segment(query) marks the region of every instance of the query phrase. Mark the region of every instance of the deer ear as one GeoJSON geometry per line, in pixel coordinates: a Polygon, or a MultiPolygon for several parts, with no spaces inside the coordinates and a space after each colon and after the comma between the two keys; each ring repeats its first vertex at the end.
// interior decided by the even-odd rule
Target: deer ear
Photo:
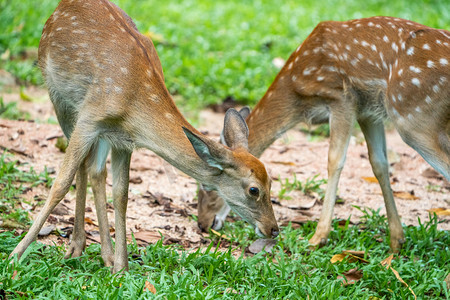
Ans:
{"type": "Polygon", "coordinates": [[[224,144],[228,146],[233,149],[241,147],[248,150],[248,139],[249,131],[246,123],[244,119],[239,112],[232,108],[226,112],[224,123],[224,129],[222,133],[223,137],[224,144]]]}
{"type": "Polygon", "coordinates": [[[225,168],[230,166],[230,159],[231,151],[227,149],[218,143],[194,133],[183,126],[183,130],[193,147],[198,156],[211,167],[221,170],[225,168]]]}
{"type": "Polygon", "coordinates": [[[246,120],[248,116],[249,116],[251,111],[249,107],[247,106],[244,107],[240,109],[242,110],[239,110],[239,113],[244,120],[246,120]]]}

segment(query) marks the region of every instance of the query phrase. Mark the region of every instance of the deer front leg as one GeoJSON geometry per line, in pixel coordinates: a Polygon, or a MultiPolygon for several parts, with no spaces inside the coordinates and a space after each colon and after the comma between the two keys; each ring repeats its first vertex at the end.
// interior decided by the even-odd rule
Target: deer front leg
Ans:
{"type": "Polygon", "coordinates": [[[86,244],[86,237],[84,225],[85,214],[86,196],[87,182],[86,161],[83,161],[78,170],[76,176],[76,202],[74,222],[74,227],[70,242],[69,247],[66,252],[65,258],[75,257],[79,257],[82,253],[85,248],[86,244]]]}
{"type": "Polygon", "coordinates": [[[43,208],[25,236],[12,252],[10,256],[13,257],[16,253],[19,259],[20,258],[29,245],[35,240],[40,230],[51,212],[67,193],[69,189],[81,162],[84,160],[89,150],[91,144],[83,140],[83,139],[75,129],[72,135],[71,140],[65,154],[63,163],[48,196],[43,208]]]}
{"type": "Polygon", "coordinates": [[[114,273],[121,271],[127,271],[128,269],[127,240],[126,242],[126,213],[128,198],[129,172],[131,153],[114,149],[113,148],[111,162],[112,160],[113,182],[113,197],[115,212],[115,225],[116,229],[115,236],[115,250],[114,269],[114,273]]]}
{"type": "Polygon", "coordinates": [[[328,158],[328,182],[322,210],[315,234],[313,236],[308,242],[312,245],[317,245],[322,246],[326,244],[328,236],[331,230],[331,225],[337,190],[340,175],[345,162],[347,150],[351,133],[355,118],[353,114],[354,111],[350,108],[341,108],[336,110],[336,112],[332,111],[330,118],[330,140],[328,158]]]}
{"type": "Polygon", "coordinates": [[[374,174],[378,181],[382,190],[383,195],[386,208],[390,234],[390,245],[393,252],[398,252],[405,241],[403,230],[399,216],[396,207],[389,179],[389,171],[386,150],[386,142],[384,128],[383,124],[380,122],[371,122],[368,120],[358,120],[366,140],[368,148],[369,158],[374,174]]]}
{"type": "Polygon", "coordinates": [[[95,204],[99,227],[101,242],[101,255],[103,259],[105,266],[109,267],[114,265],[114,252],[112,246],[111,238],[109,230],[109,225],[107,213],[106,200],[106,180],[107,172],[105,167],[102,172],[91,172],[90,175],[94,197],[95,204]]]}

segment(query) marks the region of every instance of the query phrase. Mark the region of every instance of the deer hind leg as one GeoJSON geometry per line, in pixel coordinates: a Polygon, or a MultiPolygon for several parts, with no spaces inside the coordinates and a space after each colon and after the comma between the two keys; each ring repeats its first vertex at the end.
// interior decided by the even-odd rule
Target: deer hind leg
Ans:
{"type": "Polygon", "coordinates": [[[108,267],[113,266],[114,262],[114,255],[109,228],[106,203],[106,179],[107,173],[105,165],[107,156],[109,152],[110,148],[109,144],[100,138],[96,148],[96,161],[90,165],[89,174],[91,181],[99,227],[101,242],[101,255],[105,265],[108,267]]]}
{"type": "Polygon", "coordinates": [[[359,120],[360,127],[365,137],[367,143],[369,158],[374,174],[380,185],[384,199],[387,215],[390,233],[390,244],[392,251],[396,252],[400,250],[401,246],[405,241],[402,225],[397,211],[389,178],[389,168],[386,151],[386,141],[383,123],[381,121],[375,122],[368,120],[359,120]]]}
{"type": "Polygon", "coordinates": [[[114,273],[118,272],[122,270],[127,271],[128,269],[127,240],[126,242],[126,213],[128,198],[129,172],[131,156],[131,152],[115,149],[113,147],[111,162],[112,160],[113,183],[113,197],[115,212],[115,225],[116,229],[115,238],[115,248],[114,273]]]}
{"type": "MultiPolygon", "coordinates": [[[[61,201],[68,191],[79,167],[86,157],[92,143],[81,134],[81,130],[79,128],[75,128],[65,155],[62,165],[53,185],[51,188],[49,195],[41,211],[25,236],[12,252],[11,256],[17,255],[20,258],[29,245],[35,240],[40,230],[53,209],[61,201]]],[[[84,127],[85,131],[88,128],[84,127]]]]}
{"type": "Polygon", "coordinates": [[[347,149],[351,135],[352,128],[355,121],[356,114],[350,100],[345,106],[333,107],[331,109],[330,122],[330,139],[328,157],[328,182],[322,210],[315,234],[313,236],[308,242],[312,245],[322,245],[326,244],[328,236],[331,230],[331,225],[339,179],[343,167],[345,162],[347,149]]]}
{"type": "Polygon", "coordinates": [[[84,225],[85,213],[86,195],[87,183],[86,160],[84,160],[81,164],[77,172],[76,177],[76,205],[75,212],[74,227],[69,246],[68,250],[66,252],[65,258],[76,257],[80,257],[86,245],[86,237],[84,225]]]}

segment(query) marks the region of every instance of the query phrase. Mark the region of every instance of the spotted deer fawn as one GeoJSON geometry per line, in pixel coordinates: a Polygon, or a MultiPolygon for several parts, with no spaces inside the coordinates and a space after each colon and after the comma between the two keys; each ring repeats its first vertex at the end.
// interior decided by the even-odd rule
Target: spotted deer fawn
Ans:
{"type": "MultiPolygon", "coordinates": [[[[246,119],[249,129],[249,150],[257,157],[284,132],[300,122],[311,124],[330,122],[330,138],[328,160],[328,183],[321,216],[315,233],[309,242],[313,245],[324,244],[331,230],[332,217],[339,177],[345,161],[347,148],[354,123],[358,122],[366,139],[371,166],[382,190],[390,229],[390,245],[393,250],[398,250],[404,241],[402,226],[397,212],[389,179],[386,145],[383,121],[386,117],[391,120],[404,141],[423,156],[428,163],[450,180],[450,91],[448,87],[450,76],[450,32],[431,28],[414,22],[392,17],[375,17],[344,22],[321,22],[289,58],[264,96],[246,119]]],[[[220,229],[229,210],[215,192],[199,191],[199,227],[220,229]]],[[[244,117],[249,113],[245,109],[244,117]]]]}
{"type": "Polygon", "coordinates": [[[50,213],[66,194],[76,174],[76,210],[74,231],[67,256],[79,256],[85,246],[84,215],[87,180],[88,174],[91,180],[100,229],[102,248],[102,257],[106,266],[114,265],[114,272],[128,269],[126,242],[126,210],[128,195],[129,173],[131,153],[136,148],[148,148],[179,169],[202,183],[207,189],[214,190],[240,215],[257,229],[258,234],[274,238],[279,232],[270,201],[270,180],[263,164],[248,152],[248,126],[236,110],[227,111],[223,131],[228,148],[202,135],[187,122],[176,107],[164,83],[163,71],[152,41],[140,34],[130,17],[114,4],[106,0],[62,0],[44,27],[39,48],[39,65],[45,78],[58,119],[64,133],[70,140],[62,165],[43,208],[28,232],[11,254],[21,256],[37,235],[50,213]],[[112,248],[106,211],[105,188],[105,162],[110,151],[113,179],[113,197],[115,213],[116,240],[115,255],[112,248]]]}

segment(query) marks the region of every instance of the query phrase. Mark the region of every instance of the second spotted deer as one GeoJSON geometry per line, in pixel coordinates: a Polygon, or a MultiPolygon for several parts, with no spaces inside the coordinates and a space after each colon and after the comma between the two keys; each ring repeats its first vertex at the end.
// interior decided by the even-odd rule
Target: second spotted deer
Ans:
{"type": "MultiPolygon", "coordinates": [[[[347,149],[354,124],[358,122],[366,139],[371,166],[382,190],[390,229],[390,245],[393,250],[398,250],[404,241],[404,236],[389,180],[388,164],[383,122],[387,117],[392,122],[404,141],[415,150],[440,173],[450,180],[450,91],[449,87],[450,73],[450,32],[432,28],[407,20],[390,17],[374,17],[343,22],[321,22],[307,38],[292,54],[264,96],[246,119],[250,130],[249,141],[249,151],[257,157],[284,132],[300,122],[311,124],[330,122],[330,138],[328,160],[328,183],[322,211],[316,232],[309,242],[314,245],[326,243],[330,230],[339,177],[345,162],[347,149]]],[[[219,228],[228,212],[224,203],[216,194],[199,191],[199,225],[204,228],[210,227],[219,228]]]]}

